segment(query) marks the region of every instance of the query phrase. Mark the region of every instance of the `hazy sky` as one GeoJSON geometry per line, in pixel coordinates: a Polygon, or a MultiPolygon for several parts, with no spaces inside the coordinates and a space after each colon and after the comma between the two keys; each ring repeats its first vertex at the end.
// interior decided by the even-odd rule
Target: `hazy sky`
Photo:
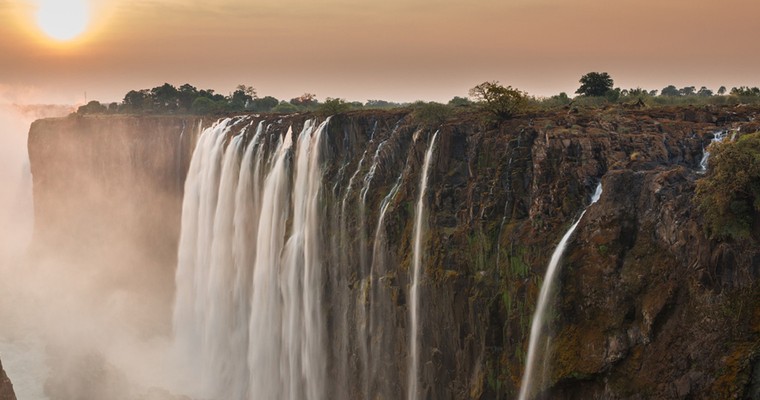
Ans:
{"type": "MultiPolygon", "coordinates": [[[[465,96],[469,88],[485,80],[496,80],[540,96],[575,91],[580,75],[590,71],[609,71],[618,86],[660,89],[666,85],[708,87],[747,85],[760,86],[760,0],[371,0],[90,0],[90,22],[84,35],[66,44],[45,37],[37,25],[34,14],[43,0],[0,0],[0,102],[82,102],[84,97],[105,101],[120,100],[128,90],[154,87],[166,82],[179,85],[187,82],[227,94],[239,83],[255,86],[260,94],[288,99],[306,92],[316,93],[319,98],[338,97],[354,100],[381,99],[404,101],[420,99],[446,101],[455,95],[465,96]]],[[[53,0],[62,3],[78,0],[53,0]]]]}

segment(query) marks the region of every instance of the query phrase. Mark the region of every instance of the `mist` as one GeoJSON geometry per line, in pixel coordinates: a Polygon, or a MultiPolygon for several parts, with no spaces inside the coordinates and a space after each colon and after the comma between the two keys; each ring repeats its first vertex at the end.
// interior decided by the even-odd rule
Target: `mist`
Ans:
{"type": "MultiPolygon", "coordinates": [[[[170,318],[173,278],[172,257],[161,259],[153,252],[143,250],[143,244],[151,238],[125,224],[110,226],[103,213],[97,213],[93,205],[103,206],[130,193],[145,193],[134,176],[121,181],[124,185],[120,191],[104,192],[92,176],[72,172],[71,180],[64,183],[90,201],[78,205],[63,197],[46,199],[59,205],[58,223],[92,235],[74,235],[61,242],[47,240],[42,230],[35,231],[32,178],[27,147],[27,136],[31,121],[42,117],[66,115],[70,110],[64,107],[29,107],[8,106],[0,108],[0,175],[5,189],[0,194],[0,339],[0,359],[14,386],[17,398],[24,400],[123,399],[180,399],[170,393],[184,392],[192,396],[192,381],[183,381],[191,374],[173,357],[170,318]]],[[[138,208],[108,208],[121,221],[140,221],[138,208]]],[[[152,206],[163,208],[160,198],[152,206]]],[[[77,151],[77,143],[72,143],[70,150],[77,151]]]]}

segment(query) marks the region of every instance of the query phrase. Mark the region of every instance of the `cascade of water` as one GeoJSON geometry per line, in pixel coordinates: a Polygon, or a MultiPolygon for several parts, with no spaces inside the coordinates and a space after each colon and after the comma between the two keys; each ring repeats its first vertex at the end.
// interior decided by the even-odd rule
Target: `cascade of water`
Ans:
{"type": "MultiPolygon", "coordinates": [[[[221,178],[223,143],[226,137],[227,129],[236,121],[227,119],[216,124],[202,133],[192,159],[185,185],[182,219],[183,233],[180,239],[176,277],[177,289],[173,320],[175,333],[180,354],[190,354],[188,350],[198,352],[203,361],[202,365],[212,365],[209,354],[214,353],[203,346],[207,342],[207,320],[209,316],[204,305],[209,298],[207,282],[213,243],[211,239],[221,178]]],[[[204,394],[213,391],[213,376],[202,382],[204,394]]]]}
{"type": "Polygon", "coordinates": [[[274,399],[322,399],[325,395],[324,383],[326,379],[325,324],[320,305],[322,291],[320,191],[322,187],[321,138],[330,118],[315,129],[314,121],[307,121],[294,144],[292,129],[280,139],[271,157],[267,150],[264,123],[260,122],[249,141],[248,129],[253,125],[249,117],[222,120],[202,133],[193,156],[186,184],[180,244],[174,319],[175,335],[180,354],[192,355],[202,378],[201,392],[204,398],[219,399],[269,398],[274,399]],[[238,134],[231,138],[233,128],[243,122],[249,122],[238,134]]]}
{"type": "MultiPolygon", "coordinates": [[[[536,388],[534,380],[535,366],[538,348],[539,343],[545,342],[548,344],[548,337],[544,339],[546,322],[545,320],[548,304],[553,295],[557,273],[559,268],[559,263],[569,240],[585,214],[587,207],[581,214],[564,235],[553,253],[541,288],[537,305],[531,324],[531,330],[527,360],[524,375],[519,394],[519,400],[526,400],[529,396],[533,395],[536,388]]],[[[599,199],[602,193],[602,187],[600,182],[597,187],[589,205],[596,203],[599,199]]],[[[544,373],[546,370],[546,353],[544,356],[544,373]]]]}
{"type": "Polygon", "coordinates": [[[410,358],[408,376],[408,391],[407,396],[408,400],[413,400],[417,398],[418,394],[418,379],[419,359],[418,348],[419,296],[419,283],[421,275],[422,263],[422,242],[425,231],[423,222],[425,209],[425,196],[427,188],[429,170],[438,133],[437,131],[433,136],[425,156],[421,176],[420,191],[415,213],[414,238],[414,260],[413,271],[410,290],[410,301],[409,305],[410,321],[410,331],[409,335],[410,347],[410,358]]]}
{"type": "Polygon", "coordinates": [[[708,150],[710,145],[717,143],[721,143],[728,135],[728,131],[724,130],[720,131],[716,132],[711,140],[710,144],[707,149],[703,149],[703,154],[702,158],[700,162],[700,172],[704,173],[707,171],[708,161],[710,154],[708,150]]]}

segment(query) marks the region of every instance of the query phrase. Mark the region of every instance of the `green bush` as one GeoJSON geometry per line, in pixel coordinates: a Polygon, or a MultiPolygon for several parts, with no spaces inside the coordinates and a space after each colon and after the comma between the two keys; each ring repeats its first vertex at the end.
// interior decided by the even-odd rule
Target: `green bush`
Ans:
{"type": "Polygon", "coordinates": [[[736,142],[731,142],[715,144],[710,147],[709,171],[707,176],[697,182],[695,199],[697,206],[705,221],[705,229],[709,237],[719,239],[745,239],[753,237],[758,240],[758,230],[760,219],[760,132],[741,136],[736,142]]]}

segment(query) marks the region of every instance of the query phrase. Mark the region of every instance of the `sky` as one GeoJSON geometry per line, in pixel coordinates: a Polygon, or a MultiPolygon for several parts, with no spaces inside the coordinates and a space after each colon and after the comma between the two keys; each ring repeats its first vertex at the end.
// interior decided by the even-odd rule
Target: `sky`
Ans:
{"type": "MultiPolygon", "coordinates": [[[[177,86],[187,83],[228,95],[239,83],[256,87],[258,94],[290,99],[308,91],[320,98],[337,97],[352,101],[379,99],[394,101],[432,100],[445,102],[455,96],[467,96],[468,89],[484,81],[499,81],[538,96],[575,92],[581,75],[591,71],[608,72],[620,88],[661,89],[668,85],[717,88],[721,86],[760,86],[760,27],[755,20],[760,13],[759,0],[381,0],[0,0],[0,102],[78,104],[87,100],[120,101],[128,90],[155,87],[167,82],[177,86]],[[89,21],[82,35],[64,43],[46,36],[36,19],[46,1],[75,7],[85,1],[89,11],[89,21]]],[[[61,21],[75,18],[59,11],[61,21]]]]}

